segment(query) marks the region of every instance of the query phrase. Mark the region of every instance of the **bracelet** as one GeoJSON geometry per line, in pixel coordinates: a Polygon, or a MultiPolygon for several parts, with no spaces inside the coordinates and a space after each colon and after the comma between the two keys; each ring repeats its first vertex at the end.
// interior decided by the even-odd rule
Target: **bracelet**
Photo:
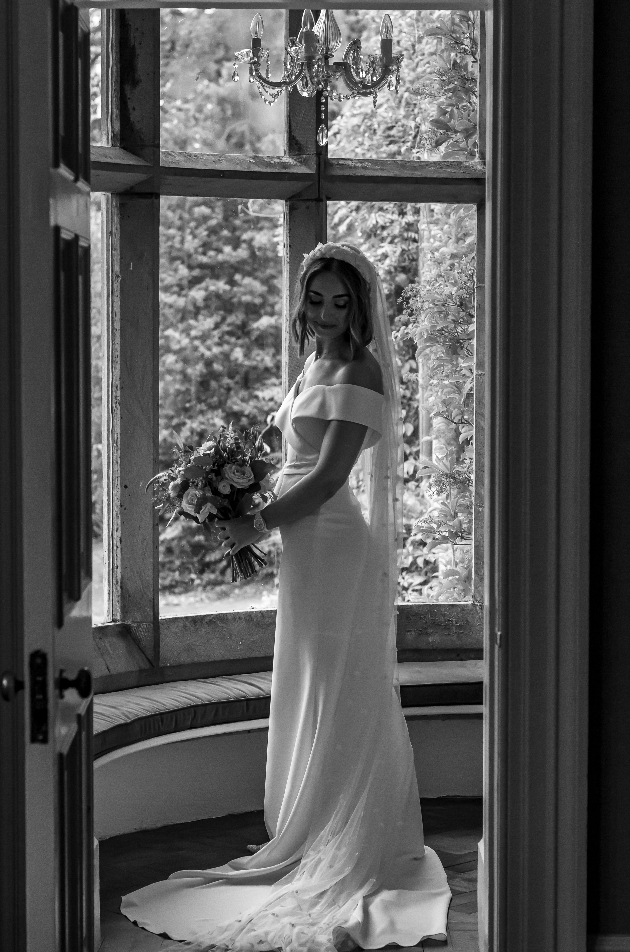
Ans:
{"type": "Polygon", "coordinates": [[[253,525],[256,530],[260,532],[264,532],[268,531],[267,526],[264,519],[262,515],[262,511],[257,511],[254,517],[253,525]]]}

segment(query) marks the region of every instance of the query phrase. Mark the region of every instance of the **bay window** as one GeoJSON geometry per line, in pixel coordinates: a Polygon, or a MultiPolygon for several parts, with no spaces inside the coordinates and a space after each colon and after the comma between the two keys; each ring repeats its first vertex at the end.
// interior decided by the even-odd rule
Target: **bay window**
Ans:
{"type": "MultiPolygon", "coordinates": [[[[304,363],[289,332],[293,289],[303,256],[326,239],[353,241],[372,258],[384,281],[399,361],[405,434],[405,544],[398,585],[400,658],[474,658],[482,653],[484,274],[485,171],[483,147],[485,86],[483,12],[393,11],[394,47],[404,52],[400,92],[382,91],[375,107],[371,98],[325,103],[292,90],[270,107],[262,102],[242,66],[240,82],[232,83],[233,53],[248,44],[251,10],[103,10],[92,15],[92,157],[93,231],[101,225],[100,240],[94,240],[93,351],[95,422],[102,398],[102,438],[95,432],[94,483],[98,557],[102,551],[103,596],[95,595],[95,638],[103,663],[100,683],[111,688],[133,683],[132,669],[169,669],[169,678],[193,669],[200,675],[268,667],[273,649],[275,590],[281,550],[278,531],[267,539],[268,569],[244,585],[232,586],[200,530],[190,524],[160,525],[145,483],[169,462],[175,431],[194,442],[226,421],[242,427],[269,420],[304,363]],[[318,135],[324,115],[328,136],[318,135]]],[[[299,33],[301,11],[261,11],[276,70],[285,38],[299,33]]],[[[359,37],[366,45],[378,39],[379,11],[345,10],[337,15],[345,41],[359,37]]],[[[271,447],[279,466],[284,448],[271,447]]]]}

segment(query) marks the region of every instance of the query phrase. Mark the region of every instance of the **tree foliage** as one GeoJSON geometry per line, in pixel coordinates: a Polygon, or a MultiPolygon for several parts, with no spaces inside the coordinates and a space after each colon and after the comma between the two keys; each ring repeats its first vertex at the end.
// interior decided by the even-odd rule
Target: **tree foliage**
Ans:
{"type": "MultiPolygon", "coordinates": [[[[185,441],[197,445],[226,422],[240,428],[266,422],[281,402],[281,259],[278,253],[278,222],[252,217],[236,200],[171,198],[162,201],[160,275],[160,463],[170,464],[175,432],[185,441]]],[[[209,548],[207,538],[195,525],[175,522],[161,535],[161,586],[164,591],[215,586],[228,582],[228,568],[220,551],[209,548]]],[[[257,581],[274,574],[273,558],[257,581]]]]}
{"type": "MultiPolygon", "coordinates": [[[[279,218],[251,215],[250,204],[233,199],[170,197],[161,201],[160,254],[160,464],[171,463],[175,431],[184,441],[197,444],[224,423],[243,428],[267,421],[281,402],[281,316],[282,232],[279,218]]],[[[232,51],[248,36],[249,12],[212,10],[181,11],[174,9],[161,12],[162,147],[183,151],[282,152],[282,137],[276,112],[270,125],[251,89],[231,83],[232,51]]],[[[230,591],[229,567],[221,551],[208,545],[207,536],[194,524],[177,521],[160,534],[160,584],[161,592],[230,591]]],[[[273,583],[279,558],[279,536],[277,532],[263,543],[269,563],[255,581],[273,583]]]]}
{"type": "MultiPolygon", "coordinates": [[[[472,597],[471,541],[472,537],[473,412],[474,396],[475,208],[470,206],[346,202],[333,205],[329,220],[330,238],[352,240],[372,258],[382,276],[389,303],[400,372],[404,435],[404,497],[405,543],[399,581],[399,600],[466,600],[472,597]],[[430,426],[424,434],[421,420],[428,415],[430,426]]],[[[396,47],[405,53],[400,93],[384,92],[374,109],[371,100],[350,100],[337,113],[331,127],[331,154],[360,157],[466,160],[477,155],[477,100],[478,14],[408,11],[392,14],[396,47]]],[[[361,38],[378,36],[379,12],[365,12],[350,24],[361,38]]]]}

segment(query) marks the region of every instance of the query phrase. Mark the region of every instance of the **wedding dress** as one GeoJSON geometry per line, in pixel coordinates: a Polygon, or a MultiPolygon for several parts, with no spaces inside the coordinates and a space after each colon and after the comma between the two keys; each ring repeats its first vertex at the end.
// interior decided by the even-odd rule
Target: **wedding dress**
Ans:
{"type": "MultiPolygon", "coordinates": [[[[283,549],[280,571],[265,792],[265,820],[270,840],[260,851],[211,870],[183,870],[124,897],[120,911],[141,927],[183,942],[193,950],[316,952],[412,945],[429,936],[445,940],[450,892],[441,862],[433,850],[425,846],[413,754],[393,675],[395,615],[388,545],[365,517],[360,503],[347,482],[333,497],[310,515],[280,527],[283,549]]],[[[351,384],[320,384],[300,389],[308,362],[276,414],[276,423],[286,438],[289,452],[275,491],[281,496],[315,466],[328,421],[340,418],[367,425],[361,457],[377,451],[388,432],[387,395],[351,384]]],[[[374,500],[379,487],[367,484],[374,500]]],[[[371,518],[377,523],[376,503],[371,518]]]]}

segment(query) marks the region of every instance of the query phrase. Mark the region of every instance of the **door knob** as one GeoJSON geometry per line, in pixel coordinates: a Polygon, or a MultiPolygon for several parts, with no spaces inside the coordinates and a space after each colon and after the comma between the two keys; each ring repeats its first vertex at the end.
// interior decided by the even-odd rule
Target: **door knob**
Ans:
{"type": "Polygon", "coordinates": [[[11,672],[7,671],[2,674],[0,681],[0,692],[3,699],[7,701],[13,700],[18,692],[24,688],[24,682],[15,677],[15,675],[11,672]]]}
{"type": "Polygon", "coordinates": [[[80,697],[84,699],[89,697],[92,692],[92,675],[88,668],[81,668],[74,679],[66,678],[64,669],[60,669],[58,681],[58,685],[59,697],[63,698],[66,691],[71,688],[77,691],[80,697]]]}

